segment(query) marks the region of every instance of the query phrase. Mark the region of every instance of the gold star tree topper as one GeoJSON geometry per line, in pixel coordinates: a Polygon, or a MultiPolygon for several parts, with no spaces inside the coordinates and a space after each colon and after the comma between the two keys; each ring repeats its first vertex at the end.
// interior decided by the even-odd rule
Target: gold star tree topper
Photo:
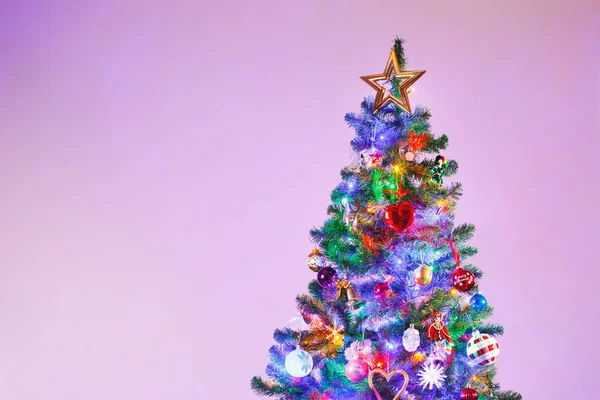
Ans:
{"type": "Polygon", "coordinates": [[[407,91],[413,83],[419,79],[426,71],[425,70],[407,71],[402,71],[395,49],[393,47],[384,70],[383,74],[370,75],[359,77],[376,91],[376,95],[373,109],[373,113],[377,113],[382,108],[386,105],[391,102],[407,112],[412,113],[407,91]],[[386,92],[386,88],[378,83],[378,81],[385,81],[392,82],[401,80],[397,88],[398,96],[388,91],[387,95],[383,96],[386,92]]]}

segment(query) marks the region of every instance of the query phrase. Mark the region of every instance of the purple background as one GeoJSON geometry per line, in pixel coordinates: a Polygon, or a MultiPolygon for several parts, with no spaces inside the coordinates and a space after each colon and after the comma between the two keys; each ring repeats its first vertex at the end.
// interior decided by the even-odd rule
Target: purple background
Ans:
{"type": "Polygon", "coordinates": [[[322,223],[339,170],[349,162],[351,132],[342,121],[345,112],[357,110],[362,97],[374,93],[357,77],[382,71],[394,36],[406,37],[409,68],[427,70],[410,98],[433,109],[433,133],[448,133],[451,145],[445,155],[458,160],[465,193],[458,210],[458,221],[476,223],[477,264],[486,271],[481,289],[496,310],[494,320],[505,325],[499,377],[503,387],[520,391],[526,400],[589,399],[595,396],[598,358],[597,258],[599,137],[599,6],[592,1],[321,1],[83,1],[14,1],[0,5],[0,396],[11,400],[255,399],[248,386],[251,375],[263,373],[274,327],[284,326],[295,313],[294,298],[314,276],[304,264],[311,247],[307,230],[322,223]]]}

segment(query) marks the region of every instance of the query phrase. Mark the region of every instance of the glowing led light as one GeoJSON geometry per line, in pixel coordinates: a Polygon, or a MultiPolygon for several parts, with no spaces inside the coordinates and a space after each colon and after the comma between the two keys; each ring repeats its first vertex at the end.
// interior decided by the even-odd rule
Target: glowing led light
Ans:
{"type": "Polygon", "coordinates": [[[420,352],[415,352],[415,353],[413,356],[413,361],[416,365],[417,364],[421,362],[426,358],[424,354],[420,352]]]}

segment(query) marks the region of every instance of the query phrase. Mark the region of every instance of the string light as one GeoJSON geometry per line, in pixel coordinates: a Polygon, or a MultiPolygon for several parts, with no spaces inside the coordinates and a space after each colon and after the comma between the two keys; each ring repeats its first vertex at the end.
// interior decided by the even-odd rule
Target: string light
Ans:
{"type": "Polygon", "coordinates": [[[386,345],[386,347],[390,350],[394,350],[397,346],[397,345],[391,342],[387,342],[386,345]]]}
{"type": "Polygon", "coordinates": [[[415,365],[421,362],[426,358],[424,354],[420,352],[415,352],[413,356],[413,365],[415,365]]]}
{"type": "Polygon", "coordinates": [[[330,332],[326,339],[330,339],[334,344],[338,344],[341,342],[343,346],[343,334],[344,329],[343,327],[338,329],[337,327],[337,323],[335,320],[333,328],[331,327],[327,327],[327,330],[330,332]]]}

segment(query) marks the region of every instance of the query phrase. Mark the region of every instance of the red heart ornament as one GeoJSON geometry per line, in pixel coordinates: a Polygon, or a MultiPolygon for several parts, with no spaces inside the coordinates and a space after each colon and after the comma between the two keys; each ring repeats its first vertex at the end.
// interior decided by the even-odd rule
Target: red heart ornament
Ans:
{"type": "Polygon", "coordinates": [[[405,371],[401,370],[394,370],[388,373],[381,369],[374,369],[369,372],[368,378],[368,383],[371,388],[374,392],[378,400],[383,400],[380,394],[375,387],[373,383],[373,377],[376,375],[382,375],[386,380],[389,384],[390,379],[397,374],[401,374],[404,378],[404,381],[402,386],[398,392],[393,398],[392,400],[398,400],[408,385],[409,379],[408,375],[405,371]]]}
{"type": "Polygon", "coordinates": [[[398,232],[401,232],[408,228],[412,223],[414,219],[414,214],[415,210],[412,204],[408,202],[403,202],[401,203],[387,206],[384,213],[384,218],[386,223],[393,229],[398,232]]]}

